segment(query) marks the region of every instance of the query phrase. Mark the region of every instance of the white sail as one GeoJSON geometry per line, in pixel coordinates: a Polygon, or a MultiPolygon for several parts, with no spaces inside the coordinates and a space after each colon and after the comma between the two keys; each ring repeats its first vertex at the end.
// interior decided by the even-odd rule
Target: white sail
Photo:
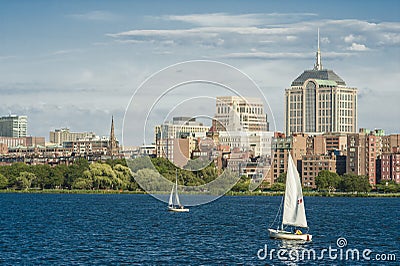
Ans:
{"type": "Polygon", "coordinates": [[[174,187],[173,185],[169,199],[169,206],[172,206],[173,204],[173,199],[174,187]]]}
{"type": "Polygon", "coordinates": [[[284,206],[282,223],[286,225],[296,226],[301,227],[308,227],[306,218],[305,209],[300,178],[295,165],[291,156],[289,152],[288,167],[286,181],[286,186],[284,202],[284,206]]]}
{"type": "Polygon", "coordinates": [[[179,199],[178,193],[178,189],[177,178],[176,176],[176,181],[175,190],[176,188],[175,194],[176,202],[178,206],[181,206],[179,199]]]}

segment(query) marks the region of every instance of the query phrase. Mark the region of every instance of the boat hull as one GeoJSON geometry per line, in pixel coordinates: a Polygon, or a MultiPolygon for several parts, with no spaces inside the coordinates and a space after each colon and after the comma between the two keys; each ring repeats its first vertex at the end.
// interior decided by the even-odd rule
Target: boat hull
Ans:
{"type": "Polygon", "coordinates": [[[175,212],[189,212],[189,209],[185,208],[176,208],[170,207],[169,206],[168,211],[175,212]]]}
{"type": "Polygon", "coordinates": [[[290,232],[284,231],[282,230],[268,229],[269,231],[270,238],[279,239],[290,240],[294,240],[311,241],[312,239],[312,235],[308,234],[294,234],[290,232]]]}

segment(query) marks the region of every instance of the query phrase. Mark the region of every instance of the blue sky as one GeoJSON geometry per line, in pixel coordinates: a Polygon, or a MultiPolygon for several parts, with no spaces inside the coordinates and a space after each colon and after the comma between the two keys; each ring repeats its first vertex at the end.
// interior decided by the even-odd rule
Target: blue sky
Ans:
{"type": "MultiPolygon", "coordinates": [[[[305,70],[313,67],[316,47],[316,30],[320,28],[323,66],[333,70],[346,81],[348,86],[359,88],[359,127],[383,128],[388,132],[399,132],[400,125],[395,115],[399,113],[400,53],[400,1],[301,1],[239,1],[0,1],[0,114],[27,114],[29,121],[29,134],[48,137],[48,132],[55,128],[68,126],[74,131],[87,131],[92,130],[101,135],[108,135],[110,115],[115,115],[117,136],[121,136],[123,115],[130,98],[137,87],[153,73],[169,65],[188,60],[200,59],[220,61],[234,66],[248,74],[259,86],[268,99],[275,117],[277,130],[283,130],[283,93],[293,80],[305,70]]],[[[141,140],[133,136],[129,145],[140,144],[141,140]]],[[[211,105],[210,116],[214,112],[211,105]]]]}

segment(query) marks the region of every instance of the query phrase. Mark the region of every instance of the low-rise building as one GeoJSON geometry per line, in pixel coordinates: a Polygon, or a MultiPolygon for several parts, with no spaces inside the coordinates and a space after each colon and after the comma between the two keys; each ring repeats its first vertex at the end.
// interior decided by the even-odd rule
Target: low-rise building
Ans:
{"type": "MultiPolygon", "coordinates": [[[[338,162],[336,156],[332,154],[333,155],[306,155],[302,156],[301,165],[301,169],[300,173],[302,184],[305,187],[316,188],[315,179],[321,171],[326,170],[332,172],[337,172],[338,170],[337,168],[338,162]]],[[[339,165],[341,159],[343,162],[343,158],[338,157],[339,165]]],[[[340,172],[344,170],[339,170],[340,172]]]]}
{"type": "Polygon", "coordinates": [[[383,153],[380,160],[380,169],[379,182],[386,181],[393,181],[399,184],[400,184],[400,147],[398,148],[393,148],[392,152],[390,153],[383,153]]]}
{"type": "Polygon", "coordinates": [[[50,131],[49,135],[50,139],[50,142],[56,144],[61,145],[65,142],[73,142],[79,140],[77,139],[93,138],[97,135],[93,132],[71,132],[69,128],[63,128],[59,129],[55,129],[54,131],[50,131]]]}

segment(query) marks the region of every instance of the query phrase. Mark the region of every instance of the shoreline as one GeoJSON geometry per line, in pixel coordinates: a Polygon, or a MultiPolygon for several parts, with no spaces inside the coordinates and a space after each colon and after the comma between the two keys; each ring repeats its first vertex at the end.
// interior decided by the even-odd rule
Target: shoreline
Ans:
{"type": "MultiPolygon", "coordinates": [[[[107,190],[79,190],[57,189],[33,189],[25,190],[1,189],[0,194],[14,193],[27,194],[150,194],[143,191],[129,191],[107,190]]],[[[400,193],[380,193],[372,192],[364,193],[342,192],[315,192],[305,191],[302,195],[309,197],[371,197],[375,197],[384,198],[391,197],[395,198],[400,197],[400,193]]],[[[285,193],[281,191],[253,192],[234,192],[230,191],[226,193],[225,192],[224,196],[281,196],[285,193]]],[[[197,194],[185,193],[181,193],[184,195],[195,195],[197,194]]],[[[198,195],[204,195],[203,193],[198,195]]],[[[211,196],[211,194],[206,194],[211,196]]]]}

